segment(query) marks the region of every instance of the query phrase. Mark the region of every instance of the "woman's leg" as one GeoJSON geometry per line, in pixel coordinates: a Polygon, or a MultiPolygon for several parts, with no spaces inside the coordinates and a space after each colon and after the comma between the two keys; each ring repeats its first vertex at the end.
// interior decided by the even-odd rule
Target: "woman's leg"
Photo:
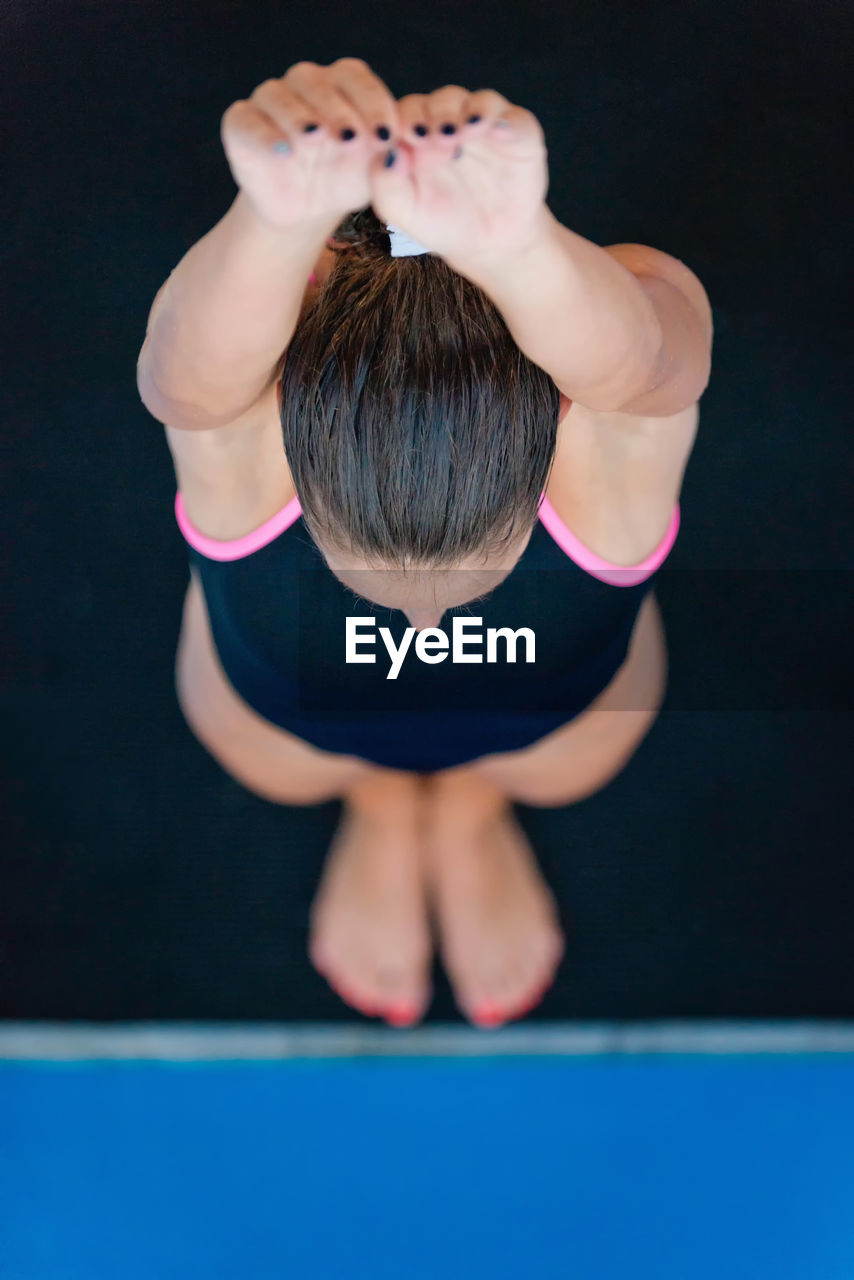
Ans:
{"type": "Polygon", "coordinates": [[[309,955],[314,965],[348,1004],[401,1025],[418,1019],[429,1003],[432,948],[421,867],[420,846],[424,784],[417,774],[376,766],[357,757],[324,752],[264,720],[238,697],[223,674],[212,641],[203,598],[192,585],[186,598],[175,669],[176,694],[186,722],[198,741],[226,772],[249,791],[270,802],[290,806],[316,804],[339,798],[343,804],[341,819],[328,851],[311,912],[309,955]]]}
{"type": "Polygon", "coordinates": [[[628,763],[653,725],[664,699],[667,681],[667,650],[663,622],[654,592],[649,593],[640,609],[626,661],[608,686],[585,711],[529,748],[481,757],[471,763],[432,775],[438,793],[459,796],[466,792],[487,795],[492,788],[509,800],[531,806],[560,807],[587,798],[609,783],[628,763]]]}
{"type": "Polygon", "coordinates": [[[472,763],[436,773],[429,778],[429,821],[425,836],[425,878],[444,965],[452,981],[460,1008],[481,1025],[493,1025],[520,1016],[538,1002],[550,985],[565,948],[556,903],[541,874],[532,848],[514,813],[511,803],[550,807],[564,806],[586,798],[608,784],[625,766],[655,721],[666,690],[667,656],[663,625],[653,594],[643,604],[626,661],[609,686],[586,712],[528,749],[482,757],[472,763]]]}
{"type": "Polygon", "coordinates": [[[313,965],[345,1000],[368,1016],[379,1015],[395,1025],[410,1025],[423,1017],[432,997],[431,973],[433,950],[423,873],[422,847],[425,810],[425,782],[419,775],[376,769],[342,793],[343,811],[325,860],[322,877],[311,908],[309,954],[313,965]]]}
{"type": "Polygon", "coordinates": [[[213,640],[204,596],[193,574],[185,596],[174,670],[177,699],[186,723],[198,741],[229,775],[251,792],[271,802],[289,805],[313,805],[342,797],[346,791],[370,779],[378,786],[384,780],[391,790],[401,785],[406,775],[396,770],[383,770],[355,756],[323,751],[268,721],[253,710],[237,694],[224,674],[213,640]]]}

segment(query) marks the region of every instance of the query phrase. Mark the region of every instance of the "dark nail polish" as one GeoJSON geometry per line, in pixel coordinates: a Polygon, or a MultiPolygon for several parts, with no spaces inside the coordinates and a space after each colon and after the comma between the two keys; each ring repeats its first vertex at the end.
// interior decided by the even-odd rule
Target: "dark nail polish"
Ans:
{"type": "Polygon", "coordinates": [[[419,136],[423,137],[427,135],[429,131],[427,127],[423,123],[419,123],[414,126],[414,132],[419,136]]]}
{"type": "Polygon", "coordinates": [[[451,135],[456,133],[456,126],[452,124],[446,123],[441,126],[441,132],[446,135],[451,135]]]}
{"type": "Polygon", "coordinates": [[[384,161],[384,167],[389,168],[393,166],[395,162],[397,154],[396,150],[390,150],[384,161]]]}
{"type": "Polygon", "coordinates": [[[319,127],[317,123],[309,123],[304,126],[303,133],[311,133],[316,131],[319,127]]]}
{"type": "Polygon", "coordinates": [[[469,117],[467,121],[468,124],[474,124],[480,121],[482,117],[476,114],[469,117]]]}
{"type": "Polygon", "coordinates": [[[390,136],[390,130],[386,126],[382,125],[377,127],[376,132],[379,138],[384,141],[388,140],[390,136]]]}
{"type": "Polygon", "coordinates": [[[341,131],[340,136],[343,141],[348,141],[353,139],[356,135],[354,130],[350,128],[346,128],[341,131]]]}

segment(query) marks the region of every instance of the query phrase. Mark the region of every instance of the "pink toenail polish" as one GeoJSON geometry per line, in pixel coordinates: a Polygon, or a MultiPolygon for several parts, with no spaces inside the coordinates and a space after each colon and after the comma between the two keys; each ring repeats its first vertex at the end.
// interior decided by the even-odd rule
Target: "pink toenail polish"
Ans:
{"type": "Polygon", "coordinates": [[[388,1007],[385,1013],[386,1021],[390,1024],[396,1026],[404,1026],[411,1025],[417,1018],[417,1009],[412,1005],[403,1003],[388,1007]]]}
{"type": "Polygon", "coordinates": [[[503,1012],[498,1007],[487,1003],[476,1007],[472,1013],[472,1020],[479,1026],[484,1028],[497,1026],[504,1022],[506,1018],[503,1012]]]}

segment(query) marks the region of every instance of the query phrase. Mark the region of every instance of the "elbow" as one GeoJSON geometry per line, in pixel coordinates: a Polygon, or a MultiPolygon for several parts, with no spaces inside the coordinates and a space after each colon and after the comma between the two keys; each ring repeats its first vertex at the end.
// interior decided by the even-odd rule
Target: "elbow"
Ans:
{"type": "Polygon", "coordinates": [[[651,417],[668,417],[680,412],[697,403],[707,388],[711,373],[711,353],[706,349],[683,359],[677,365],[672,358],[666,362],[658,378],[644,392],[619,406],[618,412],[651,417]]]}

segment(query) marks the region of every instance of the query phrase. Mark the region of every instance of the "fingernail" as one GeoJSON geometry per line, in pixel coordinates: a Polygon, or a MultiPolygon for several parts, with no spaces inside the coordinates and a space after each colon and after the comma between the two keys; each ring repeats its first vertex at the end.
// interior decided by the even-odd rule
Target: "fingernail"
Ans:
{"type": "Polygon", "coordinates": [[[386,126],[382,125],[376,128],[376,133],[379,138],[384,141],[388,140],[390,136],[390,130],[386,126]]]}
{"type": "Polygon", "coordinates": [[[277,140],[273,145],[273,150],[285,154],[290,153],[292,149],[289,143],[284,140],[277,140]]]}
{"type": "Polygon", "coordinates": [[[384,161],[384,167],[391,168],[395,163],[397,156],[396,150],[392,149],[387,154],[384,161]]]}

